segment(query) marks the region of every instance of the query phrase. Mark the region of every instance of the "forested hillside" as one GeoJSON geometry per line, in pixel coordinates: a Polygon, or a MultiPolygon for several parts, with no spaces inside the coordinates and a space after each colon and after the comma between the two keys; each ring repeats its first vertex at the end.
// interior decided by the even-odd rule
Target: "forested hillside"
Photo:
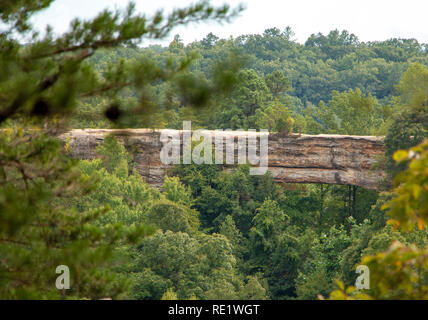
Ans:
{"type": "MultiPolygon", "coordinates": [[[[250,176],[245,166],[233,173],[221,172],[216,165],[180,165],[172,173],[176,178],[166,179],[162,194],[155,190],[143,201],[130,196],[124,187],[109,187],[113,182],[101,182],[111,191],[103,190],[105,201],[114,193],[127,211],[112,208],[112,220],[138,222],[138,215],[148,223],[153,223],[162,230],[138,246],[132,254],[130,269],[134,281],[133,294],[134,298],[159,299],[167,292],[182,299],[241,299],[257,298],[282,299],[316,299],[318,295],[327,296],[335,287],[334,279],[339,279],[347,285],[353,285],[356,277],[355,268],[363,256],[386,250],[393,239],[423,247],[428,244],[427,230],[402,233],[385,224],[387,217],[380,207],[392,196],[352,186],[326,185],[276,185],[268,174],[262,177],[250,176]],[[131,203],[145,204],[135,211],[131,203]]],[[[132,126],[182,129],[182,120],[192,120],[192,126],[213,129],[233,129],[266,128],[270,130],[313,134],[326,133],[361,135],[386,135],[387,153],[378,165],[388,170],[390,176],[378,190],[387,190],[396,171],[391,156],[395,150],[418,144],[427,136],[428,122],[427,99],[428,81],[428,47],[414,40],[396,39],[373,43],[361,43],[356,36],[345,31],[313,35],[303,44],[292,41],[292,31],[272,28],[259,35],[244,35],[234,39],[220,39],[211,33],[200,41],[185,46],[177,35],[168,47],[128,48],[100,51],[89,60],[101,75],[108,71],[106,65],[131,64],[133,60],[148,59],[161,66],[190,56],[192,60],[188,72],[200,80],[193,82],[203,91],[178,98],[174,85],[160,82],[147,88],[147,105],[162,106],[146,118],[124,122],[132,126]],[[240,66],[237,83],[228,95],[218,97],[203,108],[194,108],[194,99],[204,99],[204,87],[209,88],[214,77],[213,70],[218,62],[226,63],[234,58],[240,66]]],[[[101,100],[83,100],[82,107],[73,122],[73,128],[115,127],[121,122],[93,119],[89,115],[101,115],[109,107],[101,100]]],[[[133,170],[110,164],[110,172],[97,161],[83,166],[112,179],[130,179],[126,174],[121,177],[117,170],[125,173],[133,170]]],[[[117,107],[126,112],[130,105],[139,105],[137,95],[130,90],[121,92],[123,99],[117,107]]],[[[184,74],[180,86],[188,85],[184,74]]]]}
{"type": "MultiPolygon", "coordinates": [[[[387,132],[385,123],[400,102],[393,98],[401,94],[406,95],[413,77],[418,77],[428,65],[427,45],[418,43],[415,39],[393,39],[381,42],[360,42],[356,36],[345,31],[331,31],[328,35],[314,34],[303,45],[294,41],[291,27],[283,31],[274,28],[266,30],[262,35],[243,35],[234,39],[221,39],[210,33],[201,41],[184,45],[177,34],[168,47],[152,46],[144,49],[126,48],[100,51],[90,58],[90,63],[102,74],[108,73],[108,65],[127,64],[130,68],[133,62],[144,59],[160,66],[191,60],[188,71],[195,79],[182,75],[179,83],[174,86],[161,81],[144,89],[147,107],[154,104],[158,107],[149,122],[145,119],[134,120],[126,125],[137,127],[154,126],[160,128],[182,128],[182,120],[193,120],[193,125],[209,129],[233,129],[266,128],[272,130],[291,130],[308,134],[329,133],[364,135],[383,135],[387,132]],[[205,100],[204,90],[208,90],[216,79],[215,69],[219,62],[227,66],[234,62],[241,67],[238,73],[239,82],[234,88],[232,94],[218,97],[204,110],[195,111],[192,106],[205,100]],[[185,88],[196,84],[199,90],[186,92],[185,97],[177,97],[178,85],[185,88]],[[281,124],[275,123],[272,114],[281,114],[281,118],[288,119],[281,124]],[[412,66],[407,78],[397,87],[404,73],[412,66]]],[[[79,128],[112,126],[106,121],[91,119],[108,107],[102,100],[84,101],[78,119],[72,124],[79,128]]],[[[125,110],[141,102],[134,91],[121,92],[123,99],[120,106],[125,110]]]]}
{"type": "Polygon", "coordinates": [[[45,36],[29,35],[28,16],[53,2],[48,0],[0,4],[0,20],[11,28],[0,33],[0,299],[325,299],[428,299],[428,143],[428,46],[413,39],[393,39],[376,42],[363,42],[346,31],[331,31],[328,35],[314,34],[303,44],[294,41],[292,29],[268,29],[264,33],[221,40],[210,32],[203,40],[184,45],[178,34],[167,47],[155,45],[145,47],[138,42],[142,39],[161,39],[176,26],[199,20],[226,20],[237,14],[227,6],[214,8],[205,3],[174,11],[167,18],[160,13],[151,19],[136,14],[133,6],[116,14],[107,11],[90,21],[74,20],[69,33],[57,38],[48,30],[45,36]],[[305,134],[384,135],[386,152],[375,165],[387,174],[375,191],[347,185],[276,184],[269,173],[261,176],[250,175],[248,165],[240,165],[236,171],[223,171],[218,165],[176,164],[160,189],[150,187],[137,172],[130,152],[111,135],[96,150],[98,158],[93,160],[72,160],[68,141],[60,142],[56,137],[70,128],[162,128],[181,129],[185,120],[191,120],[193,129],[267,129],[271,132],[305,134]],[[355,290],[356,265],[367,264],[371,272],[371,287],[367,290],[355,290]],[[55,288],[55,267],[66,264],[70,269],[71,284],[68,290],[55,288]],[[16,33],[27,36],[28,43],[23,44],[15,38],[16,33]]]}

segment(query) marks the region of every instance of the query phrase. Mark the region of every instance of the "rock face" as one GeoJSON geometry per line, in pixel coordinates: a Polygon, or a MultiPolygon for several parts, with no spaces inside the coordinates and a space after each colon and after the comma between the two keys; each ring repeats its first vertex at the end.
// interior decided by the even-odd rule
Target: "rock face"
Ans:
{"type": "MultiPolygon", "coordinates": [[[[284,136],[269,133],[268,140],[268,169],[277,182],[304,183],[346,184],[359,186],[369,189],[375,189],[378,181],[383,175],[383,171],[375,171],[370,169],[377,157],[384,153],[383,137],[365,136],[322,135],[299,135],[295,134],[284,136]]],[[[160,140],[161,132],[176,133],[181,138],[177,143],[182,145],[183,130],[123,129],[119,130],[99,129],[77,129],[63,134],[60,138],[68,141],[71,147],[73,156],[82,159],[92,159],[97,156],[95,150],[107,134],[115,134],[116,138],[133,154],[136,169],[148,183],[156,187],[161,185],[166,171],[170,166],[162,163],[160,154],[163,144],[160,140]]],[[[221,134],[235,139],[235,160],[237,157],[237,138],[247,133],[234,131],[225,132],[221,134]]],[[[207,131],[213,137],[216,131],[207,131]]],[[[259,136],[261,133],[249,133],[259,136]]]]}

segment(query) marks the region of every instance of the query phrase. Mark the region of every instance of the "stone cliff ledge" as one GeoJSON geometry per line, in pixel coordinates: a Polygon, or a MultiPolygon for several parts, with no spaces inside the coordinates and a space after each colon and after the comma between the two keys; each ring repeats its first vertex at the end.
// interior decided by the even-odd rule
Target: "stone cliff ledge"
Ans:
{"type": "MultiPolygon", "coordinates": [[[[370,189],[376,189],[377,182],[383,177],[383,172],[372,170],[371,166],[384,151],[383,137],[367,136],[325,135],[303,135],[294,134],[286,136],[281,136],[277,134],[269,134],[268,159],[268,168],[276,182],[301,183],[317,183],[355,185],[370,189]]],[[[106,135],[114,134],[119,141],[124,144],[133,155],[136,169],[148,183],[156,187],[161,185],[166,171],[170,166],[162,163],[160,159],[160,151],[163,145],[160,140],[160,135],[162,131],[177,133],[182,137],[183,131],[166,129],[161,130],[143,129],[76,129],[63,134],[60,138],[69,140],[73,156],[82,159],[92,159],[96,157],[95,149],[103,140],[106,135]]],[[[235,138],[235,157],[237,157],[237,138],[246,132],[224,131],[222,135],[235,138]]],[[[212,136],[216,131],[208,131],[212,136]]],[[[261,133],[249,133],[259,135],[261,133]]]]}

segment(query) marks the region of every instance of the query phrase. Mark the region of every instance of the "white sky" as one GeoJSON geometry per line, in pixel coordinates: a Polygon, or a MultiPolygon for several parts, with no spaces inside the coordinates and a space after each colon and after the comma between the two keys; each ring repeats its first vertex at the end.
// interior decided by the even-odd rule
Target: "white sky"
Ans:
{"type": "MultiPolygon", "coordinates": [[[[334,29],[346,30],[357,35],[360,40],[365,41],[384,40],[395,37],[400,38],[416,38],[419,42],[428,43],[428,0],[281,0],[212,0],[211,4],[218,5],[228,2],[232,7],[242,3],[248,8],[229,24],[207,23],[193,24],[186,27],[180,27],[173,30],[169,38],[161,44],[166,45],[175,34],[179,34],[185,43],[203,39],[206,34],[212,32],[221,38],[227,38],[231,35],[235,37],[244,34],[262,33],[265,29],[275,27],[282,30],[289,25],[295,33],[295,39],[302,43],[313,33],[321,32],[325,34],[334,29]]],[[[56,0],[49,8],[35,17],[32,21],[37,28],[42,29],[49,23],[58,34],[68,30],[69,22],[75,17],[88,18],[105,8],[125,8],[128,0],[56,0]]],[[[149,14],[160,8],[167,12],[175,7],[183,7],[197,0],[134,0],[138,11],[149,14]]]]}

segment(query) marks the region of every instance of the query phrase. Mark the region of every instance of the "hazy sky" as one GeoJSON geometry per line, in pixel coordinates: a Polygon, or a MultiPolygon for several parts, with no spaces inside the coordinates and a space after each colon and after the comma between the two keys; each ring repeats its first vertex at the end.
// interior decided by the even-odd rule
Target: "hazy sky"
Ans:
{"type": "MultiPolygon", "coordinates": [[[[207,23],[194,24],[174,29],[166,44],[178,32],[185,43],[200,40],[210,32],[222,38],[244,34],[262,33],[265,29],[275,27],[282,30],[289,25],[295,33],[295,39],[302,43],[313,33],[321,32],[325,34],[334,29],[347,30],[355,34],[363,41],[385,40],[393,37],[402,38],[415,38],[422,43],[428,43],[428,0],[295,0],[291,1],[285,0],[212,0],[211,4],[218,5],[226,2],[233,6],[242,3],[248,8],[229,24],[207,23]]],[[[48,9],[41,13],[33,19],[34,25],[41,29],[47,24],[52,25],[57,33],[61,33],[67,30],[70,22],[74,17],[90,18],[104,8],[123,8],[127,6],[128,0],[56,0],[48,9]]],[[[190,0],[134,0],[139,11],[149,14],[162,7],[166,12],[175,7],[182,7],[195,2],[190,0]]]]}

